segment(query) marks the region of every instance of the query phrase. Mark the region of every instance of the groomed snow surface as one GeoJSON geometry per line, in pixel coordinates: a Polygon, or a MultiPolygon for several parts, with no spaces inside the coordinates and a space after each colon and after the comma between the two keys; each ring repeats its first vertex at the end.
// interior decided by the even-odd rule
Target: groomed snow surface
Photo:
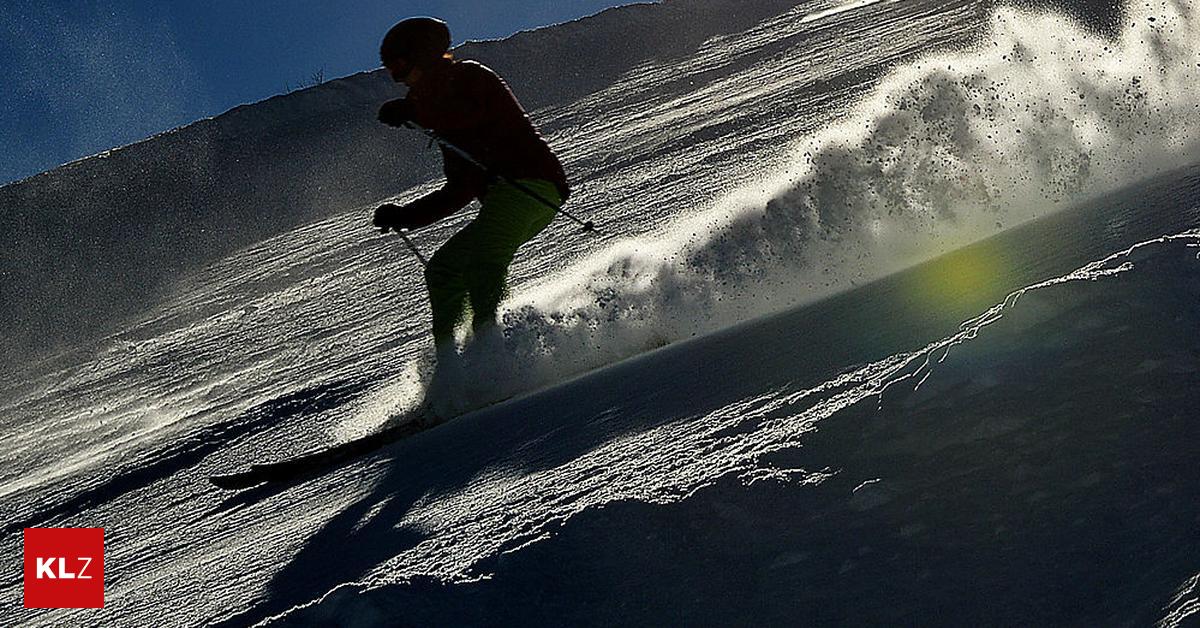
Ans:
{"type": "MultiPolygon", "coordinates": [[[[596,238],[561,220],[521,252],[503,314],[504,343],[470,363],[478,397],[517,399],[455,420],[313,479],[229,494],[210,487],[205,477],[366,434],[417,401],[431,361],[420,267],[392,237],[374,235],[364,224],[376,202],[411,199],[434,183],[436,156],[405,135],[376,128],[370,110],[397,91],[374,72],[258,104],[0,189],[11,246],[0,249],[10,354],[0,392],[0,518],[8,525],[2,551],[16,560],[21,527],[96,526],[106,528],[106,608],[37,612],[19,608],[20,579],[5,580],[6,620],[29,625],[215,625],[942,624],[1188,624],[1200,606],[1196,553],[1200,290],[1200,124],[1200,18],[1192,1],[1135,5],[1111,40],[1060,17],[961,1],[641,5],[502,41],[463,47],[508,76],[576,180],[571,210],[602,223],[596,238]],[[590,68],[571,55],[571,45],[613,47],[614,66],[590,68]],[[55,227],[71,211],[104,218],[86,239],[55,227]],[[34,351],[41,337],[62,341],[55,352],[34,351]]],[[[416,238],[428,252],[471,217],[467,213],[416,238]]]]}

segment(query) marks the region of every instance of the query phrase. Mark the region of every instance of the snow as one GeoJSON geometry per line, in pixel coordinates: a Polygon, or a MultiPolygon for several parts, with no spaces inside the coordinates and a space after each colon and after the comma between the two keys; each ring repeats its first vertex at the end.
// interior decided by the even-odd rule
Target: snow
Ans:
{"type": "MultiPolygon", "coordinates": [[[[963,2],[803,3],[671,2],[608,11],[587,20],[462,48],[508,77],[577,179],[571,210],[601,223],[601,239],[560,221],[521,252],[504,314],[505,348],[476,370],[502,370],[526,396],[450,422],[313,480],[228,494],[212,489],[205,476],[367,433],[418,397],[430,347],[419,266],[392,237],[373,234],[364,222],[377,201],[411,198],[432,184],[437,158],[413,137],[377,128],[372,109],[397,90],[374,72],[279,97],[0,189],[1,222],[15,245],[0,249],[8,376],[0,384],[0,516],[8,527],[79,525],[106,527],[106,609],[98,611],[3,611],[21,624],[572,624],[1185,623],[1195,614],[1195,459],[1197,251],[1200,201],[1196,148],[1197,19],[1191,2],[1139,7],[1117,41],[1105,41],[1060,18],[963,2]],[[60,339],[62,350],[19,361],[60,339]]],[[[470,217],[467,213],[416,238],[429,251],[470,217]]],[[[8,534],[3,553],[16,556],[19,535],[8,534]]]]}

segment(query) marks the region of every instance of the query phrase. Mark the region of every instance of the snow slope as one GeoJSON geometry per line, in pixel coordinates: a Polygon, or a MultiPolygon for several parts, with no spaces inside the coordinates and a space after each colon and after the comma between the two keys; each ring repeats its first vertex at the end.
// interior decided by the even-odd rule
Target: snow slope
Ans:
{"type": "MultiPolygon", "coordinates": [[[[1057,283],[1028,293],[989,332],[1030,312],[1052,318],[1074,371],[1036,371],[1047,330],[1006,332],[1011,351],[971,353],[955,378],[921,365],[969,335],[958,328],[1017,291],[1143,241],[1197,227],[1197,17],[1190,1],[1136,7],[1117,40],[1105,40],[1062,19],[964,2],[911,1],[866,4],[682,2],[609,11],[596,18],[465,49],[508,75],[577,178],[573,210],[603,222],[604,238],[589,239],[563,221],[522,251],[504,316],[507,349],[483,367],[518,376],[507,392],[555,384],[541,393],[465,417],[311,482],[228,495],[209,488],[205,475],[367,432],[416,397],[428,339],[418,265],[393,241],[363,228],[372,205],[388,197],[408,199],[428,187],[436,159],[405,135],[376,129],[369,112],[394,89],[369,73],[251,107],[0,189],[15,246],[3,249],[5,341],[13,352],[43,346],[48,328],[84,339],[45,359],[13,363],[0,387],[0,519],[6,522],[5,556],[19,553],[18,529],[30,525],[103,525],[108,538],[107,608],[97,611],[22,612],[13,619],[34,624],[346,623],[660,622],[811,618],[813,623],[1001,620],[1030,623],[1185,616],[1194,574],[1183,529],[1195,484],[1180,466],[1190,453],[1189,324],[1190,265],[1101,276],[1097,329],[1130,334],[1107,354],[1071,323],[1090,308],[1030,297],[1070,290],[1057,283]],[[1061,465],[1017,488],[1018,498],[1065,509],[1028,518],[992,490],[1020,448],[1061,465]],[[1131,450],[1095,449],[1088,416],[1103,414],[1107,433],[1140,417],[1113,408],[1142,399],[1172,421],[1151,425],[1131,450]],[[535,79],[603,54],[572,56],[572,42],[637,50],[617,33],[654,42],[599,75],[564,73],[541,89],[535,79]],[[1084,535],[1074,521],[1104,516],[1094,504],[1135,504],[1136,525],[1114,523],[1084,535]],[[1147,484],[1109,481],[1089,451],[1124,456],[1111,473],[1147,473],[1147,484]],[[915,396],[880,406],[878,392],[897,379],[896,392],[928,376],[915,396]],[[1089,595],[1120,590],[1126,611],[1097,605],[1089,595]],[[1094,380],[1123,393],[1092,406],[1094,380]],[[1101,574],[1088,579],[1058,567],[1071,559],[1101,574]],[[697,30],[664,38],[667,15],[697,30]],[[1114,564],[1160,561],[1142,578],[1114,564]],[[667,344],[661,349],[569,381],[570,376],[667,344]],[[1096,379],[1121,357],[1125,380],[1096,379]],[[1055,411],[1044,435],[1030,426],[1055,411]],[[1148,313],[1110,304],[1149,302],[1148,313]],[[1148,286],[1126,289],[1122,278],[1137,276],[1148,286]],[[1013,406],[995,395],[1021,390],[1013,406]],[[1003,359],[1004,379],[985,372],[1003,359]]],[[[466,214],[417,238],[433,248],[470,216],[466,214]]],[[[1191,235],[1138,251],[1188,247],[1191,235]]],[[[2,585],[15,609],[20,582],[2,585]]]]}
{"type": "MultiPolygon", "coordinates": [[[[400,620],[418,625],[805,624],[1187,625],[1195,621],[1200,479],[1194,464],[1200,432],[1200,345],[1194,332],[1200,309],[1200,169],[1122,193],[1118,200],[1055,216],[820,304],[662,350],[514,405],[479,414],[381,456],[375,488],[322,527],[270,586],[265,606],[291,596],[318,567],[339,570],[314,579],[342,583],[318,600],[277,613],[268,625],[370,625],[400,620]],[[1151,240],[1002,296],[1003,281],[976,286],[950,310],[929,309],[923,294],[973,258],[1026,263],[1014,275],[1036,276],[1144,230],[1154,231],[1172,212],[1192,230],[1151,240]],[[1081,231],[1096,239],[1060,258],[1038,247],[1081,231]],[[1151,217],[1117,237],[1097,225],[1144,212],[1151,217]],[[955,328],[957,309],[991,297],[998,300],[955,328]],[[356,547],[373,556],[381,539],[391,557],[363,571],[356,547]]],[[[230,626],[256,614],[231,617],[230,626]]]]}

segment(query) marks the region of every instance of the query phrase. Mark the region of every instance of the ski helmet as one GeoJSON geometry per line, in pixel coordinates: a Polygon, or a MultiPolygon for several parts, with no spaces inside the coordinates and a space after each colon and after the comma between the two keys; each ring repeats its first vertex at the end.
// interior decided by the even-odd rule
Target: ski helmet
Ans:
{"type": "Polygon", "coordinates": [[[442,20],[430,17],[416,17],[400,21],[389,30],[381,43],[380,56],[384,63],[397,58],[402,58],[413,61],[418,61],[438,58],[448,52],[451,44],[451,36],[447,24],[442,20]]]}

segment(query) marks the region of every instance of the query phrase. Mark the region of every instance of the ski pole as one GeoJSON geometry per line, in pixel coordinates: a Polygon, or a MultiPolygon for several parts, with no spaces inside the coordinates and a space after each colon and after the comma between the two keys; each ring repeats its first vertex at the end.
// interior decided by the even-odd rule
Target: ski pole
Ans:
{"type": "MultiPolygon", "coordinates": [[[[394,231],[400,236],[403,242],[423,266],[428,266],[428,261],[408,236],[408,229],[395,229],[394,231]]],[[[381,233],[384,234],[388,233],[390,229],[385,227],[381,229],[381,233]]]]}
{"type": "Polygon", "coordinates": [[[429,263],[409,237],[407,229],[401,229],[396,231],[400,236],[402,240],[423,266],[427,266],[429,263]]]}
{"type": "Polygon", "coordinates": [[[486,173],[499,179],[552,209],[557,213],[561,213],[581,226],[583,231],[596,233],[594,221],[589,220],[583,220],[556,204],[550,201],[525,185],[504,175],[493,172],[467,152],[434,132],[411,121],[404,123],[408,128],[418,131],[486,173]]]}

